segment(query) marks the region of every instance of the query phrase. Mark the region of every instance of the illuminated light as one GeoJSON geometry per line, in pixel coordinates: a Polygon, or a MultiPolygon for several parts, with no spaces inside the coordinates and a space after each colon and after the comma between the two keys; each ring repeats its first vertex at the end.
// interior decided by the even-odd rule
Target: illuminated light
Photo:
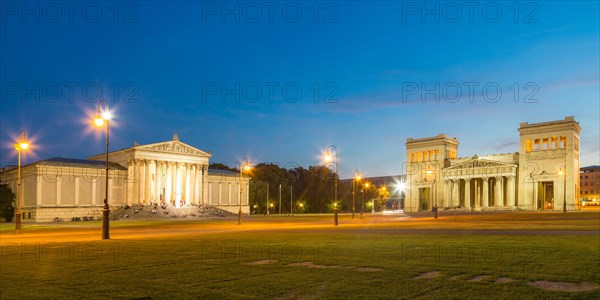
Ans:
{"type": "Polygon", "coordinates": [[[15,149],[18,150],[24,150],[28,149],[29,145],[29,143],[28,143],[25,131],[21,131],[18,142],[15,145],[15,149]]]}
{"type": "Polygon", "coordinates": [[[331,161],[331,156],[329,148],[326,149],[325,159],[327,162],[331,161]]]}
{"type": "Polygon", "coordinates": [[[337,203],[334,203],[334,207],[337,207],[337,203]]]}
{"type": "Polygon", "coordinates": [[[558,172],[559,175],[563,175],[563,171],[562,170],[558,172]]]}
{"type": "Polygon", "coordinates": [[[100,127],[104,125],[104,119],[98,116],[94,120],[95,125],[98,127],[100,127]]]}
{"type": "Polygon", "coordinates": [[[401,182],[397,184],[398,190],[403,191],[406,189],[407,184],[403,182],[401,182]]]}
{"type": "Polygon", "coordinates": [[[432,171],[431,170],[427,170],[426,173],[428,174],[432,174],[432,171]]]}
{"type": "Polygon", "coordinates": [[[369,183],[365,183],[365,187],[367,187],[368,188],[370,184],[369,183]]]}
{"type": "Polygon", "coordinates": [[[112,116],[110,112],[108,111],[104,111],[102,114],[102,118],[106,120],[110,120],[112,116]]]}

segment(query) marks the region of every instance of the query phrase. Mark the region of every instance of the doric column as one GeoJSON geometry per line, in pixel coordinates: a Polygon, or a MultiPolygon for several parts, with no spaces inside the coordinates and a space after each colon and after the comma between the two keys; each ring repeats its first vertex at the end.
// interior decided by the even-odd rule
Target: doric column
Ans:
{"type": "Polygon", "coordinates": [[[471,207],[470,200],[471,202],[470,188],[471,190],[471,183],[472,179],[465,179],[465,183],[464,198],[464,205],[465,207],[470,209],[471,207]]]}
{"type": "Polygon", "coordinates": [[[501,187],[502,189],[501,181],[501,177],[497,177],[495,178],[494,193],[494,206],[496,207],[500,207],[504,206],[503,200],[501,197],[501,187]]]}
{"type": "Polygon", "coordinates": [[[179,178],[179,163],[173,163],[172,172],[173,172],[172,177],[172,184],[173,188],[171,200],[177,206],[175,207],[179,207],[178,194],[180,193],[179,178]]]}
{"type": "Polygon", "coordinates": [[[210,204],[207,202],[209,201],[208,196],[208,165],[204,163],[203,167],[202,186],[202,193],[203,197],[202,199],[202,203],[206,204],[210,204]]]}
{"type": "Polygon", "coordinates": [[[128,163],[128,173],[126,181],[127,183],[127,200],[126,202],[128,206],[132,205],[134,197],[134,175],[135,171],[134,162],[133,160],[129,160],[128,163]]]}
{"type": "Polygon", "coordinates": [[[443,183],[443,189],[444,201],[443,203],[444,207],[448,207],[450,206],[451,198],[451,181],[447,180],[444,180],[443,183]]]}
{"type": "Polygon", "coordinates": [[[481,186],[478,181],[478,178],[474,178],[476,179],[473,179],[472,183],[474,186],[474,196],[473,194],[474,209],[479,209],[480,205],[480,194],[481,186]]]}
{"type": "Polygon", "coordinates": [[[460,181],[459,179],[457,180],[453,180],[452,183],[452,198],[453,198],[452,202],[452,206],[454,207],[458,207],[459,205],[460,198],[459,191],[460,191],[459,187],[460,183],[460,181]]]}
{"type": "Polygon", "coordinates": [[[515,205],[515,177],[513,176],[508,176],[507,185],[507,205],[511,207],[514,207],[515,205]]]}
{"type": "Polygon", "coordinates": [[[151,162],[150,160],[145,160],[145,187],[144,185],[145,190],[143,202],[147,204],[152,198],[153,200],[152,193],[152,179],[150,166],[151,162]]]}
{"type": "Polygon", "coordinates": [[[146,170],[144,167],[144,161],[140,160],[136,160],[135,165],[137,169],[136,193],[135,201],[138,205],[139,204],[141,203],[143,198],[144,198],[144,182],[146,178],[144,173],[146,170]]]}
{"type": "Polygon", "coordinates": [[[153,197],[154,202],[160,202],[160,184],[161,180],[160,175],[160,170],[161,164],[158,160],[154,160],[154,166],[155,164],[154,173],[154,178],[153,183],[154,181],[154,199],[153,197]]]}
{"type": "Polygon", "coordinates": [[[195,198],[196,200],[196,188],[195,190],[196,184],[196,177],[195,179],[196,174],[195,169],[196,171],[196,164],[189,164],[189,168],[190,179],[188,182],[189,190],[190,188],[190,193],[188,197],[191,204],[192,203],[196,203],[195,198]]]}
{"type": "Polygon", "coordinates": [[[482,206],[485,208],[489,206],[489,188],[488,186],[489,182],[489,178],[483,178],[482,199],[482,206]]]}
{"type": "Polygon", "coordinates": [[[172,196],[173,191],[173,187],[172,182],[173,182],[172,177],[173,174],[172,169],[172,162],[165,162],[166,167],[165,184],[164,202],[168,204],[170,203],[172,196]]]}
{"type": "Polygon", "coordinates": [[[192,196],[192,189],[190,183],[192,182],[191,179],[191,164],[186,164],[185,173],[186,174],[185,178],[185,202],[188,207],[191,203],[192,196]]]}
{"type": "Polygon", "coordinates": [[[195,164],[194,173],[195,171],[194,182],[194,191],[195,189],[194,196],[194,203],[199,204],[201,203],[202,194],[201,185],[201,179],[202,175],[201,170],[201,165],[197,164],[195,164]]]}

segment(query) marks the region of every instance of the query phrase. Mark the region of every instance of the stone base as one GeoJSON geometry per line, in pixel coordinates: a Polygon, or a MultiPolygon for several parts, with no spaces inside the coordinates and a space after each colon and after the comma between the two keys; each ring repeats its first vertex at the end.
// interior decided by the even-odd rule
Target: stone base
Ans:
{"type": "MultiPolygon", "coordinates": [[[[216,205],[212,207],[214,207],[220,209],[236,214],[238,214],[239,210],[239,206],[234,205],[230,206],[224,205],[216,205]]],[[[241,207],[242,209],[242,213],[245,214],[249,214],[250,210],[249,206],[246,205],[241,207]]]]}
{"type": "Polygon", "coordinates": [[[102,206],[94,206],[92,207],[50,207],[22,208],[22,222],[54,222],[58,218],[66,222],[71,220],[72,218],[77,217],[83,219],[83,217],[92,217],[96,220],[101,220],[103,208],[102,206]]]}

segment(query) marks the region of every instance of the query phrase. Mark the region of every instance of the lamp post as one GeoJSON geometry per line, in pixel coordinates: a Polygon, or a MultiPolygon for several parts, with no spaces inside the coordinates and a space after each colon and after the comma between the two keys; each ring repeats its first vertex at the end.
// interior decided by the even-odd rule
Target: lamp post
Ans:
{"type": "Polygon", "coordinates": [[[17,204],[16,211],[15,230],[18,235],[21,231],[21,216],[22,218],[21,206],[21,151],[29,149],[29,144],[26,138],[26,130],[21,130],[18,141],[15,145],[15,149],[17,150],[18,155],[17,190],[17,204]]]}
{"type": "Polygon", "coordinates": [[[238,203],[239,201],[238,221],[238,225],[242,225],[242,194],[243,188],[242,183],[243,173],[244,171],[248,171],[250,168],[250,164],[247,158],[245,163],[243,167],[242,168],[242,163],[240,163],[240,168],[239,187],[239,196],[238,203]]]}
{"type": "Polygon", "coordinates": [[[362,197],[361,206],[361,212],[360,216],[362,216],[364,211],[364,190],[366,190],[369,186],[370,185],[369,182],[366,182],[363,186],[363,188],[361,190],[362,197]]]}
{"type": "Polygon", "coordinates": [[[94,120],[94,124],[98,127],[106,126],[106,156],[105,163],[106,161],[105,184],[105,196],[103,209],[102,232],[102,239],[110,239],[109,228],[109,216],[108,195],[109,173],[109,121],[111,117],[107,101],[102,99],[98,102],[97,109],[97,114],[94,120]],[[104,111],[101,111],[101,105],[104,104],[104,111]]]}
{"type": "Polygon", "coordinates": [[[360,181],[361,177],[360,172],[357,170],[355,170],[354,173],[354,177],[352,183],[352,219],[356,218],[355,217],[355,181],[360,181]]]}
{"type": "Polygon", "coordinates": [[[326,148],[326,152],[325,159],[328,163],[332,161],[331,152],[330,148],[335,150],[335,158],[333,162],[335,166],[335,173],[334,184],[335,188],[334,193],[334,225],[338,227],[338,219],[337,198],[337,190],[338,184],[337,180],[338,176],[338,152],[337,148],[333,145],[331,145],[326,148]]]}

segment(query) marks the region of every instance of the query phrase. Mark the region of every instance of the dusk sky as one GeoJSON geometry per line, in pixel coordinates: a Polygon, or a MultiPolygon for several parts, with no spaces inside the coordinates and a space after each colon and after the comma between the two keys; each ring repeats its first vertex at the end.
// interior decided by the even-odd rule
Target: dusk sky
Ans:
{"type": "Polygon", "coordinates": [[[258,2],[142,1],[136,2],[88,1],[73,6],[73,2],[2,2],[0,9],[1,152],[2,166],[17,162],[13,145],[21,129],[25,129],[32,142],[32,151],[25,153],[25,163],[52,157],[86,158],[104,152],[104,132],[90,126],[100,91],[109,104],[115,120],[111,123],[111,150],[170,140],[178,132],[181,141],[213,154],[211,161],[233,166],[245,156],[255,163],[270,162],[288,167],[316,164],[327,145],[335,145],[339,151],[340,174],[343,179],[359,169],[366,177],[402,174],[406,139],[432,136],[442,133],[459,139],[459,157],[518,151],[519,123],[552,121],[573,115],[581,126],[581,166],[600,164],[600,9],[598,1],[564,2],[414,2],[362,1],[330,2],[258,2]]]}

